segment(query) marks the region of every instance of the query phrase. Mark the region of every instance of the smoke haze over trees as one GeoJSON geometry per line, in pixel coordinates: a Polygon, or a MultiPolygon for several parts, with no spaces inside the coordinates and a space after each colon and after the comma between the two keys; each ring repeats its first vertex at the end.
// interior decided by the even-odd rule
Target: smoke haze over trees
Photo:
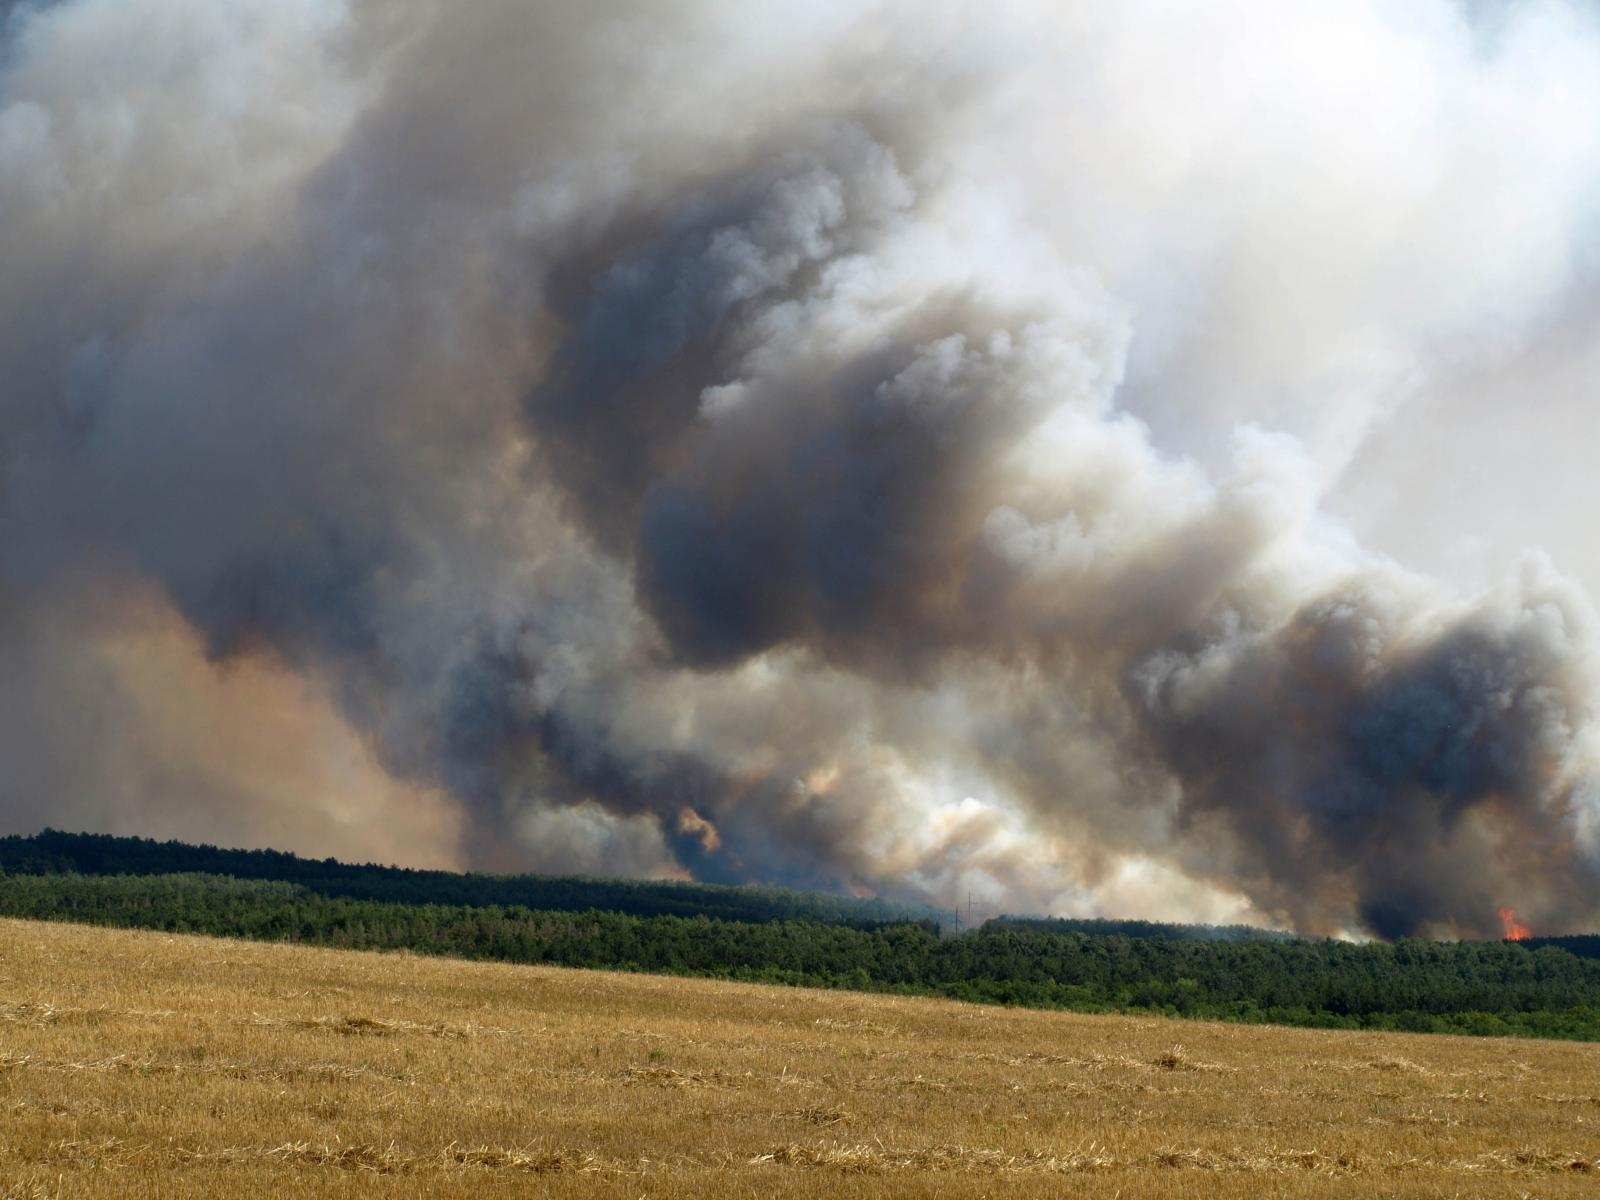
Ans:
{"type": "Polygon", "coordinates": [[[598,910],[645,916],[674,915],[758,923],[794,919],[863,927],[949,920],[951,915],[876,899],[758,887],[731,887],[675,881],[584,878],[577,876],[488,875],[344,863],[331,858],[315,860],[269,849],[239,850],[147,839],[46,830],[33,837],[0,836],[0,871],[29,875],[137,876],[199,874],[292,883],[323,896],[395,903],[483,907],[496,906],[567,912],[598,910]]]}
{"type": "Polygon", "coordinates": [[[1567,395],[1598,313],[1593,224],[1600,197],[1600,18],[1581,4],[964,4],[790,4],[65,0],[0,8],[0,833],[64,824],[440,866],[623,873],[811,887],[951,905],[973,889],[988,909],[1264,922],[1314,933],[1493,934],[1508,903],[1539,931],[1583,928],[1600,897],[1600,735],[1594,564],[1561,555],[1598,496],[1546,501],[1594,405],[1567,395]],[[1430,528],[1363,516],[1385,492],[1443,494],[1496,548],[1400,555],[1430,528]],[[1455,430],[1493,412],[1507,444],[1549,450],[1548,474],[1455,430]],[[1500,542],[1548,539],[1558,553],[1499,554],[1500,542]]]}

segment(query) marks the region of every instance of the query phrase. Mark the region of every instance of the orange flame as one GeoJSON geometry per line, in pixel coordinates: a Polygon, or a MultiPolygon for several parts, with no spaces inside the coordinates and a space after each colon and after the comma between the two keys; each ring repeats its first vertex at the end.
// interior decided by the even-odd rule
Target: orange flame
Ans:
{"type": "Polygon", "coordinates": [[[1504,929],[1504,939],[1514,941],[1524,941],[1532,936],[1530,928],[1518,920],[1515,909],[1510,907],[1499,907],[1498,914],[1504,929]]]}

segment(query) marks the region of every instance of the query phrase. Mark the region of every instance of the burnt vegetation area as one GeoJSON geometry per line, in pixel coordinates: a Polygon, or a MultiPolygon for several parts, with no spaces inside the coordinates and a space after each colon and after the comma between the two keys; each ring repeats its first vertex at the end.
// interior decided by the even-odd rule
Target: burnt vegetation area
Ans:
{"type": "Polygon", "coordinates": [[[932,919],[893,920],[872,902],[776,891],[614,881],[452,875],[301,859],[290,855],[49,832],[36,838],[0,838],[0,916],[521,963],[639,971],[1096,1012],[1131,1012],[1307,1026],[1600,1040],[1600,961],[1592,956],[1597,938],[1554,938],[1520,942],[1449,942],[1414,939],[1365,944],[1295,938],[1249,928],[1167,925],[1146,922],[1003,918],[953,936],[932,919]]]}

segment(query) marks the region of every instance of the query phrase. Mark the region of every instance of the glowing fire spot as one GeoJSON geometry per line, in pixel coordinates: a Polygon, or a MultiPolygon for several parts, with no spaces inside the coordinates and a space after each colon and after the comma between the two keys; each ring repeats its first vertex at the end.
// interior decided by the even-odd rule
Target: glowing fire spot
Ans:
{"type": "Polygon", "coordinates": [[[704,852],[714,855],[720,848],[720,835],[715,825],[691,807],[685,806],[680,811],[677,823],[677,829],[680,834],[697,838],[704,852]]]}
{"type": "Polygon", "coordinates": [[[1498,914],[1504,929],[1505,940],[1518,941],[1526,940],[1532,936],[1529,927],[1519,921],[1514,908],[1508,907],[1499,907],[1498,914]]]}

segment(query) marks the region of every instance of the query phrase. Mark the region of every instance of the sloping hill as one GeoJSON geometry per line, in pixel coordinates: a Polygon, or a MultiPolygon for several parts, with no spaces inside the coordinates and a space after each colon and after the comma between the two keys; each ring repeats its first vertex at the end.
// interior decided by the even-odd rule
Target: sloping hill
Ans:
{"type": "Polygon", "coordinates": [[[35,1198],[440,1197],[1061,1196],[1117,1197],[1590,1196],[1600,1181],[1600,1046],[1279,1029],[1022,1011],[924,1000],[353,952],[0,920],[0,1195],[35,1198]]]}

